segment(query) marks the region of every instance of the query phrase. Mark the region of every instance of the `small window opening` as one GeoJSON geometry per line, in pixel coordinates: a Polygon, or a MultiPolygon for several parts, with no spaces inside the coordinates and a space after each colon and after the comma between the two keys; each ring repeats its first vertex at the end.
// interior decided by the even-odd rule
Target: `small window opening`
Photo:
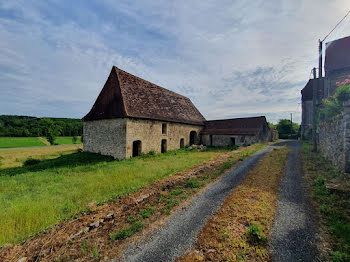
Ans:
{"type": "Polygon", "coordinates": [[[184,148],[184,138],[181,138],[180,141],[180,148],[184,148]]]}
{"type": "Polygon", "coordinates": [[[213,146],[213,135],[210,135],[210,146],[213,146]]]}
{"type": "Polygon", "coordinates": [[[134,141],[133,144],[133,150],[132,155],[133,157],[140,156],[142,152],[142,144],[140,140],[136,140],[138,141],[134,141]]]}
{"type": "Polygon", "coordinates": [[[162,124],[162,134],[165,135],[167,134],[167,124],[162,124]]]}
{"type": "Polygon", "coordinates": [[[167,151],[167,140],[166,139],[162,139],[161,142],[161,153],[166,153],[167,151]]]}
{"type": "Polygon", "coordinates": [[[236,143],[235,142],[235,138],[233,137],[231,137],[231,145],[235,145],[236,143]]]}

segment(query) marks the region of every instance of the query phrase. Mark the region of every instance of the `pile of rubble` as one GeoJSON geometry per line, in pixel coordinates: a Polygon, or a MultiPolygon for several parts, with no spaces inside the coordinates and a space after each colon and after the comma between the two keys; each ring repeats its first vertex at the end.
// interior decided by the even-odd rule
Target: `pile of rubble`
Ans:
{"type": "Polygon", "coordinates": [[[193,145],[195,144],[192,145],[187,148],[190,150],[205,151],[207,147],[203,145],[193,145]]]}

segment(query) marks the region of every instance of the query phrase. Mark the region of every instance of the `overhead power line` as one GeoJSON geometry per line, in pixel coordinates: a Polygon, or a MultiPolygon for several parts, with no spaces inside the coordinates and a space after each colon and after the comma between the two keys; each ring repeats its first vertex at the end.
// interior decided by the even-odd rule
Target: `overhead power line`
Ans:
{"type": "Polygon", "coordinates": [[[347,13],[336,25],[324,38],[321,42],[324,42],[322,41],[326,40],[327,37],[339,26],[346,17],[350,14],[350,9],[347,13]]]}

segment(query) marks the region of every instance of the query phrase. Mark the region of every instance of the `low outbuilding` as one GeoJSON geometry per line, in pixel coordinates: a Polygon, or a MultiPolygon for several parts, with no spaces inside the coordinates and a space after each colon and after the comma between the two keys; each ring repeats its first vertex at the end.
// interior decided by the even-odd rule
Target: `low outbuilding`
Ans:
{"type": "Polygon", "coordinates": [[[275,134],[272,134],[267,122],[265,116],[261,116],[257,117],[241,118],[218,120],[206,121],[204,128],[202,132],[202,143],[207,146],[220,146],[247,145],[259,142],[266,142],[271,140],[275,138],[275,134]]]}

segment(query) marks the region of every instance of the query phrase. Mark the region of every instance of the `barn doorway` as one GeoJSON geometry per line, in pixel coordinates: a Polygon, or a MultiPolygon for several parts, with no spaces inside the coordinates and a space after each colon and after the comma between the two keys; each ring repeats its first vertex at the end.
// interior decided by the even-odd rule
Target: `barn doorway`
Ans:
{"type": "Polygon", "coordinates": [[[231,138],[231,144],[232,146],[236,145],[235,137],[231,137],[230,140],[231,138]]]}
{"type": "Polygon", "coordinates": [[[197,135],[196,131],[191,131],[190,134],[190,145],[191,145],[195,144],[197,135]]]}
{"type": "Polygon", "coordinates": [[[184,148],[184,138],[181,138],[180,141],[180,148],[184,148]]]}
{"type": "Polygon", "coordinates": [[[140,156],[142,152],[142,144],[140,140],[136,140],[138,141],[134,141],[133,144],[133,148],[132,155],[133,157],[140,156]]]}
{"type": "Polygon", "coordinates": [[[161,142],[161,153],[166,153],[167,151],[167,140],[166,139],[162,139],[161,142]]]}

